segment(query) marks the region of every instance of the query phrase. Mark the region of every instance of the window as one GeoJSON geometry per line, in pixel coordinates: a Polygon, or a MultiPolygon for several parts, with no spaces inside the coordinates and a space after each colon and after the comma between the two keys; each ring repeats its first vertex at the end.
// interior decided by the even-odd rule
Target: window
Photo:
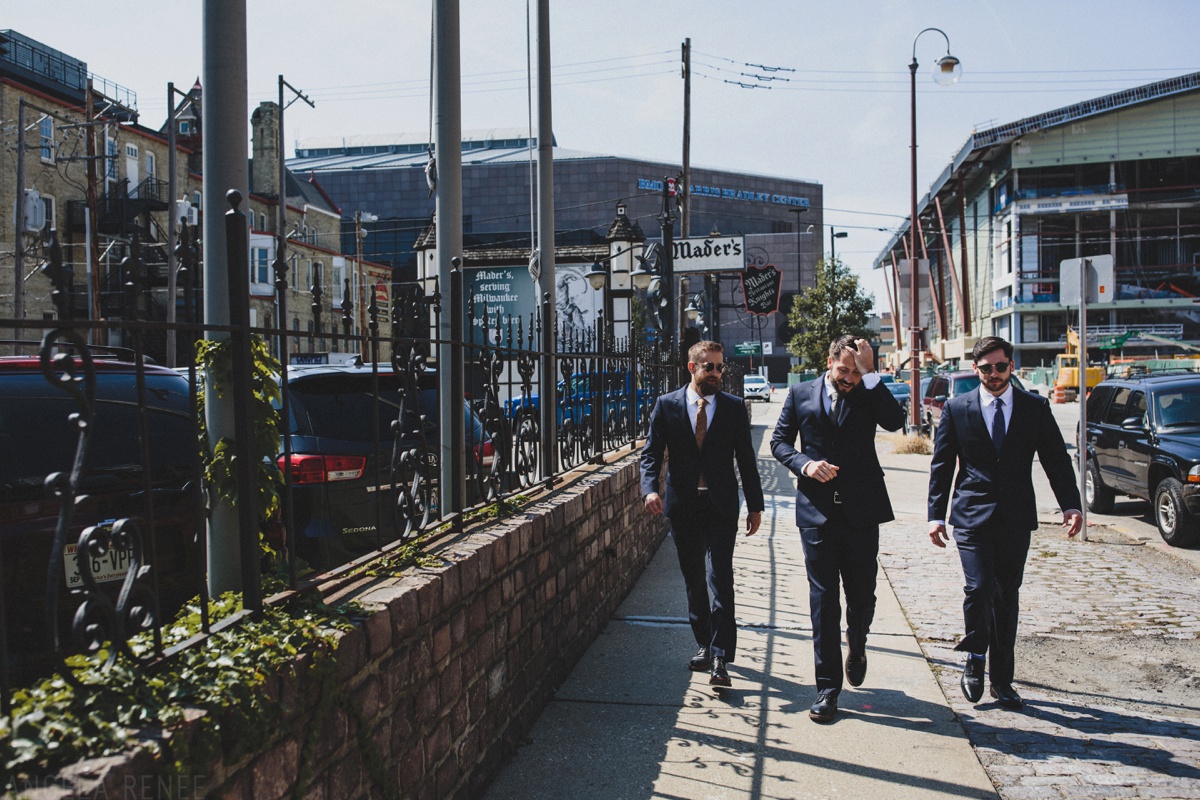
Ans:
{"type": "Polygon", "coordinates": [[[334,265],[332,271],[331,301],[335,303],[340,303],[343,298],[342,267],[334,265]]]}
{"type": "Polygon", "coordinates": [[[107,162],[106,177],[115,180],[117,177],[117,142],[110,138],[106,140],[106,148],[107,162]]]}
{"type": "Polygon", "coordinates": [[[184,135],[190,135],[193,130],[193,122],[190,120],[179,120],[179,134],[184,135]]]}
{"type": "Polygon", "coordinates": [[[39,122],[40,152],[40,157],[43,162],[53,163],[54,158],[55,141],[54,138],[54,126],[53,119],[48,116],[43,116],[39,122]]]}
{"type": "Polygon", "coordinates": [[[139,150],[137,146],[132,144],[127,144],[125,148],[125,154],[128,158],[137,159],[139,155],[139,150]]]}
{"type": "Polygon", "coordinates": [[[259,230],[263,231],[267,231],[267,216],[264,212],[259,214],[259,230]]]}
{"type": "Polygon", "coordinates": [[[1088,394],[1086,404],[1088,420],[1104,420],[1104,412],[1107,410],[1107,403],[1115,391],[1113,387],[1109,386],[1098,386],[1088,394]]]}
{"type": "Polygon", "coordinates": [[[255,247],[251,249],[251,273],[253,281],[261,284],[265,284],[269,283],[270,264],[269,263],[269,253],[267,248],[255,247]]]}
{"type": "Polygon", "coordinates": [[[1110,425],[1119,426],[1126,416],[1125,411],[1131,391],[1128,387],[1120,387],[1117,391],[1107,411],[1104,422],[1110,425]]]}
{"type": "Polygon", "coordinates": [[[145,174],[143,178],[156,179],[156,157],[153,152],[147,151],[144,155],[144,166],[145,174]]]}

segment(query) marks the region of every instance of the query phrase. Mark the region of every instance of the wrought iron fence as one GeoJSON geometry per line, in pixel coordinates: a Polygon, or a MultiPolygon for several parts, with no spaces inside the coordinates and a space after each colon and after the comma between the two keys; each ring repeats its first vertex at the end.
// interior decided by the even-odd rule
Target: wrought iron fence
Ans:
{"type": "MultiPolygon", "coordinates": [[[[436,338],[443,314],[470,306],[463,302],[461,272],[455,271],[447,299],[436,286],[395,285],[385,312],[372,291],[364,329],[358,332],[349,291],[329,331],[316,313],[312,332],[248,326],[248,309],[234,308],[234,325],[217,325],[199,318],[186,279],[177,323],[137,319],[94,321],[78,320],[71,276],[53,245],[42,273],[52,282],[55,320],[0,320],[14,339],[0,344],[0,659],[0,701],[9,713],[12,685],[56,668],[71,680],[64,659],[72,653],[107,650],[109,667],[119,658],[147,666],[171,654],[162,637],[164,623],[190,598],[200,598],[202,637],[215,627],[208,617],[208,530],[221,494],[205,477],[201,448],[200,390],[216,386],[191,363],[186,370],[167,370],[144,356],[146,335],[171,330],[184,342],[228,336],[232,353],[233,406],[240,413],[249,407],[256,337],[277,353],[279,447],[256,453],[254,419],[238,419],[234,476],[244,610],[220,626],[262,610],[262,537],[279,549],[290,589],[307,587],[301,547],[321,525],[299,519],[297,506],[308,479],[359,483],[368,506],[365,543],[387,550],[442,525],[460,525],[466,511],[553,484],[567,471],[633,444],[647,432],[651,410],[658,395],[679,385],[682,372],[662,348],[633,336],[616,337],[604,317],[584,335],[560,330],[552,353],[538,347],[553,316],[547,304],[525,319],[465,313],[467,335],[452,342],[436,338]],[[313,359],[318,341],[353,359],[321,368],[327,373],[359,376],[353,395],[367,394],[368,447],[344,465],[322,461],[322,477],[306,471],[307,457],[340,459],[340,454],[297,451],[312,415],[295,388],[313,369],[288,362],[313,359]],[[430,375],[445,367],[462,376],[464,426],[448,450],[442,450],[440,431],[458,421],[430,418],[430,375]],[[262,496],[253,464],[278,469],[273,488],[281,497],[279,512],[267,516],[255,510],[254,500],[262,496]],[[442,455],[458,466],[463,494],[456,502],[443,482],[442,455]],[[553,415],[541,409],[546,396],[552,397],[553,415]]],[[[246,222],[235,197],[227,221],[230,297],[244,300],[248,276],[246,222]]],[[[287,320],[288,270],[283,258],[276,260],[277,320],[287,320]]],[[[125,264],[132,309],[143,269],[135,250],[125,264]]],[[[740,392],[740,375],[726,372],[730,390],[740,392]]],[[[183,265],[194,274],[197,261],[189,255],[183,265]]]]}

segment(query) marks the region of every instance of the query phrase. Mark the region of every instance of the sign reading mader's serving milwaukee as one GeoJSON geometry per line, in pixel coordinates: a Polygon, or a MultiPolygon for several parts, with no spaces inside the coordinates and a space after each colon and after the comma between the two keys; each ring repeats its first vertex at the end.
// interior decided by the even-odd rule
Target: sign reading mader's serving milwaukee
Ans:
{"type": "Polygon", "coordinates": [[[765,316],[778,312],[782,286],[782,272],[772,264],[763,266],[747,265],[742,275],[742,285],[746,311],[752,314],[765,316]]]}

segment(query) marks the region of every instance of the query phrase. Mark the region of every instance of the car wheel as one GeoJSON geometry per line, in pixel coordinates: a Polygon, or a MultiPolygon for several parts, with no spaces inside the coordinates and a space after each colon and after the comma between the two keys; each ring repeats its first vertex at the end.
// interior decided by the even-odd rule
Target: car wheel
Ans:
{"type": "Polygon", "coordinates": [[[1085,480],[1085,498],[1088,510],[1096,513],[1107,514],[1111,512],[1114,506],[1115,494],[1114,490],[1106,486],[1101,479],[1098,468],[1094,461],[1089,460],[1085,480]]]}
{"type": "Polygon", "coordinates": [[[1198,541],[1196,520],[1189,514],[1184,503],[1181,483],[1173,478],[1167,478],[1160,482],[1155,490],[1153,507],[1156,523],[1162,537],[1169,545],[1180,547],[1192,545],[1198,541]]]}

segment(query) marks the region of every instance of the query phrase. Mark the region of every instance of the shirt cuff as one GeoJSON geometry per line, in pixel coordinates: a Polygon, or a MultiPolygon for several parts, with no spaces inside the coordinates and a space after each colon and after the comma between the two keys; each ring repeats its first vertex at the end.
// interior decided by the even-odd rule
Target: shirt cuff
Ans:
{"type": "Polygon", "coordinates": [[[880,383],[881,379],[880,375],[875,372],[862,376],[862,383],[867,390],[873,389],[880,383]]]}

